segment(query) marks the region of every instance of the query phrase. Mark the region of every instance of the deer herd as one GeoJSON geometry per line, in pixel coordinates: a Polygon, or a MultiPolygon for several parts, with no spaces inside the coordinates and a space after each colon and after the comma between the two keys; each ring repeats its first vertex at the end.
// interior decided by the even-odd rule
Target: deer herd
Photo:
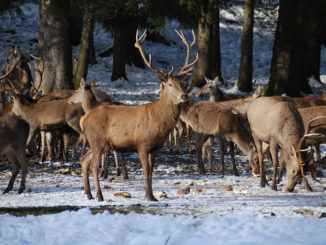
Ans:
{"type": "Polygon", "coordinates": [[[137,106],[128,106],[118,102],[113,102],[111,97],[103,91],[94,88],[95,78],[87,84],[83,78],[77,90],[58,90],[42,96],[38,92],[42,80],[38,81],[38,89],[34,85],[31,73],[32,68],[42,79],[43,65],[42,59],[37,57],[25,58],[17,48],[10,50],[0,77],[0,154],[4,154],[13,166],[12,175],[4,194],[12,190],[18,171],[22,168],[22,178],[18,193],[23,193],[25,186],[25,181],[28,168],[27,148],[30,155],[38,154],[37,142],[41,142],[40,148],[42,162],[46,159],[53,160],[53,152],[62,156],[63,160],[68,160],[68,147],[71,134],[77,134],[79,138],[73,148],[73,154],[82,142],[80,162],[84,181],[84,190],[89,200],[93,198],[89,181],[89,170],[94,175],[97,201],[104,201],[99,182],[99,177],[107,177],[108,166],[107,157],[111,150],[114,154],[116,167],[119,171],[117,153],[121,153],[124,176],[128,178],[123,152],[138,152],[145,179],[146,199],[156,201],[152,188],[152,176],[155,157],[168,139],[174,137],[178,149],[184,124],[187,128],[188,142],[188,149],[191,154],[191,138],[189,134],[191,128],[195,136],[195,148],[198,165],[198,174],[205,174],[204,162],[207,153],[210,171],[212,167],[212,140],[216,139],[220,155],[220,174],[224,174],[224,160],[225,148],[229,147],[234,175],[239,175],[235,160],[235,144],[247,156],[253,175],[259,175],[261,188],[268,184],[264,168],[264,156],[270,159],[273,166],[272,189],[277,191],[277,184],[281,181],[283,170],[287,171],[284,192],[292,192],[299,181],[303,182],[306,189],[311,190],[305,174],[309,171],[313,179],[314,157],[310,146],[314,146],[317,161],[321,159],[319,145],[326,142],[326,100],[322,98],[308,97],[294,98],[283,96],[264,96],[264,90],[261,85],[250,95],[246,97],[225,95],[218,87],[218,76],[213,80],[206,79],[206,84],[196,92],[196,96],[208,95],[210,100],[194,103],[194,99],[187,94],[188,84],[194,65],[198,59],[198,55],[190,62],[191,50],[195,43],[195,36],[193,32],[193,41],[189,44],[182,32],[175,31],[186,47],[187,52],[184,66],[174,75],[173,67],[168,71],[154,67],[151,61],[151,56],[146,56],[143,46],[146,36],[146,31],[139,37],[137,30],[135,46],[139,51],[145,64],[156,73],[160,81],[160,98],[154,102],[137,106]],[[31,58],[35,59],[36,66],[32,67],[29,62],[31,58]],[[90,150],[83,154],[87,143],[90,150]]]}

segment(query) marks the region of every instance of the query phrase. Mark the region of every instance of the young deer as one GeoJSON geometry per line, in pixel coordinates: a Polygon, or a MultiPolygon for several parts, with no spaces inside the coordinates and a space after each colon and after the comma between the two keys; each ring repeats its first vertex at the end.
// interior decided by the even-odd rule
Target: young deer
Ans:
{"type": "Polygon", "coordinates": [[[25,188],[25,181],[28,168],[28,161],[25,152],[26,141],[28,136],[29,130],[29,126],[27,122],[17,117],[13,116],[0,116],[0,154],[5,154],[9,160],[13,165],[13,169],[11,178],[7,187],[4,191],[5,194],[12,190],[16,177],[20,168],[22,169],[22,177],[20,187],[17,193],[22,193],[25,188]]]}
{"type": "MultiPolygon", "coordinates": [[[[84,137],[80,128],[79,121],[81,117],[84,113],[82,107],[78,104],[68,104],[66,100],[59,100],[41,103],[29,104],[24,103],[24,95],[17,95],[14,93],[10,93],[14,103],[13,110],[16,115],[21,117],[29,123],[30,127],[30,131],[27,143],[28,146],[35,134],[37,129],[39,129],[42,131],[47,131],[55,129],[60,129],[68,126],[84,137]]],[[[82,149],[82,154],[85,147],[85,139],[82,149]]]]}
{"type": "MultiPolygon", "coordinates": [[[[248,103],[249,103],[257,98],[262,95],[262,87],[258,86],[254,93],[246,97],[241,97],[234,95],[225,95],[218,87],[219,78],[218,76],[213,80],[205,78],[206,83],[201,89],[197,90],[195,94],[196,96],[209,95],[209,101],[214,102],[219,102],[217,103],[234,108],[233,107],[237,108],[236,112],[241,112],[240,114],[242,115],[246,113],[246,108],[248,103]]],[[[208,158],[209,168],[212,169],[212,140],[210,136],[206,142],[202,144],[202,162],[204,162],[206,151],[208,158]]],[[[219,146],[220,150],[221,160],[220,169],[220,173],[223,174],[224,170],[224,148],[225,142],[221,139],[217,137],[217,142],[219,146]]],[[[235,170],[234,157],[234,146],[233,142],[228,142],[230,147],[230,152],[233,164],[234,174],[237,174],[237,171],[235,170]]],[[[258,174],[258,169],[254,163],[253,166],[253,174],[258,174]]],[[[250,131],[249,126],[246,130],[250,131]]],[[[244,122],[247,123],[245,118],[244,122]]]]}
{"type": "Polygon", "coordinates": [[[187,45],[187,55],[185,64],[177,75],[172,75],[173,69],[168,72],[152,67],[150,55],[148,60],[143,50],[143,42],[146,37],[146,31],[139,39],[137,31],[136,38],[135,47],[139,49],[141,55],[146,65],[151,69],[156,72],[164,88],[162,93],[160,99],[152,103],[136,106],[129,106],[99,105],[81,118],[80,125],[91,147],[93,158],[92,164],[82,164],[85,192],[90,200],[92,197],[89,184],[88,171],[89,167],[91,167],[94,178],[98,201],[103,201],[103,197],[99,183],[98,173],[98,169],[102,154],[106,147],[118,152],[137,151],[141,162],[145,178],[146,190],[146,199],[153,201],[157,201],[153,194],[152,187],[152,174],[155,155],[167,140],[169,134],[175,126],[180,114],[180,104],[188,100],[188,95],[186,92],[186,81],[190,78],[189,74],[192,70],[192,66],[197,61],[198,57],[189,65],[190,51],[195,42],[195,36],[193,32],[194,41],[189,45],[182,33],[178,33],[182,40],[187,45]]]}
{"type": "MultiPolygon", "coordinates": [[[[98,102],[91,88],[92,85],[96,79],[95,77],[91,82],[87,84],[83,77],[82,79],[81,77],[80,86],[68,99],[67,102],[72,104],[81,103],[83,109],[85,113],[86,113],[93,109],[100,104],[104,103],[114,105],[122,105],[121,103],[115,102],[98,102]]],[[[102,157],[101,177],[107,178],[108,174],[108,164],[106,160],[105,162],[105,158],[109,156],[107,155],[109,154],[105,153],[103,159],[102,157]]],[[[113,151],[115,161],[116,169],[116,176],[120,176],[120,168],[119,166],[118,159],[116,151],[113,151]]],[[[128,180],[128,174],[123,155],[122,153],[123,166],[123,170],[124,178],[128,180]]],[[[91,153],[88,154],[88,155],[84,157],[81,161],[90,161],[92,157],[91,153]]]]}
{"type": "MultiPolygon", "coordinates": [[[[207,101],[203,101],[191,106],[183,105],[180,117],[182,120],[188,123],[196,134],[196,151],[198,162],[198,174],[204,174],[205,172],[202,157],[202,146],[210,136],[216,137],[219,144],[221,157],[221,165],[224,166],[224,151],[222,148],[222,140],[236,143],[243,152],[247,154],[250,165],[254,174],[258,169],[258,163],[257,154],[252,146],[253,141],[250,134],[243,125],[242,117],[232,112],[232,108],[218,104],[218,103],[207,101]]],[[[235,175],[239,175],[236,167],[234,157],[234,150],[232,147],[230,151],[231,152],[233,171],[235,175]]]]}

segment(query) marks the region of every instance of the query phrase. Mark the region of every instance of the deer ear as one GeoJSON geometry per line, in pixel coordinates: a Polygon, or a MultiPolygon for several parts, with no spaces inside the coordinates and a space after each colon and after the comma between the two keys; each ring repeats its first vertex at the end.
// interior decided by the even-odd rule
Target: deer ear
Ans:
{"type": "Polygon", "coordinates": [[[168,80],[168,76],[162,73],[158,72],[157,71],[157,75],[161,83],[164,83],[168,80]]]}
{"type": "Polygon", "coordinates": [[[11,90],[6,90],[6,94],[9,96],[10,100],[12,100],[13,101],[17,96],[15,92],[11,90]]]}
{"type": "Polygon", "coordinates": [[[217,76],[214,78],[215,79],[211,81],[215,84],[213,85],[217,85],[219,81],[219,76],[217,76]]]}
{"type": "Polygon", "coordinates": [[[84,78],[82,77],[81,76],[80,84],[80,88],[85,88],[86,84],[86,82],[84,78]]]}
{"type": "Polygon", "coordinates": [[[91,87],[95,86],[96,82],[96,78],[94,75],[94,78],[87,84],[91,87]]]}
{"type": "Polygon", "coordinates": [[[182,86],[184,89],[187,89],[189,80],[191,76],[191,75],[190,73],[186,73],[186,74],[176,77],[181,80],[182,86]]]}

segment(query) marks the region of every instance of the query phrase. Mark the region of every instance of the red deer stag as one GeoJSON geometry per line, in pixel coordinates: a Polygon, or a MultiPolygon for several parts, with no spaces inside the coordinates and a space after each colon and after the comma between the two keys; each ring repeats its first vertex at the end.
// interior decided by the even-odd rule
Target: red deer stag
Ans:
{"type": "Polygon", "coordinates": [[[173,69],[167,72],[154,67],[151,63],[151,57],[147,58],[143,49],[143,43],[146,37],[146,31],[139,38],[137,30],[135,47],[139,49],[141,55],[146,65],[151,69],[156,72],[161,81],[162,86],[164,86],[160,99],[152,103],[136,106],[126,106],[100,105],[95,108],[82,117],[80,124],[83,131],[91,147],[93,158],[92,164],[83,164],[82,166],[85,192],[90,200],[92,197],[89,184],[88,171],[90,165],[93,173],[98,201],[103,201],[103,197],[99,183],[98,172],[99,165],[103,151],[107,147],[118,152],[134,151],[138,151],[139,156],[145,178],[146,190],[146,199],[153,201],[157,201],[153,194],[152,187],[152,173],[155,156],[158,151],[166,141],[170,133],[175,126],[180,114],[180,104],[188,100],[188,96],[185,85],[189,78],[189,74],[193,69],[192,67],[198,59],[198,54],[194,61],[189,64],[190,51],[195,42],[195,34],[193,42],[189,45],[182,33],[179,35],[187,47],[187,53],[186,60],[184,65],[177,75],[172,75],[173,69]]]}
{"type": "Polygon", "coordinates": [[[17,193],[22,193],[25,188],[25,181],[28,168],[28,162],[27,158],[25,154],[25,148],[28,135],[29,131],[29,126],[27,122],[17,117],[13,116],[0,116],[0,154],[5,154],[9,160],[13,165],[13,169],[11,178],[7,187],[4,191],[5,194],[12,190],[16,177],[20,168],[22,169],[22,177],[20,187],[17,193]]]}

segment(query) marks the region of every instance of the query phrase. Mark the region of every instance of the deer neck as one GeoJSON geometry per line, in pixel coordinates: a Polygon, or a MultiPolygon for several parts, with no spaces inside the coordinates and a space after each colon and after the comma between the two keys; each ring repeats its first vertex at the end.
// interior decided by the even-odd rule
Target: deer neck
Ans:
{"type": "Polygon", "coordinates": [[[85,113],[86,113],[95,107],[98,103],[95,97],[95,96],[90,90],[86,90],[85,93],[84,98],[82,102],[82,107],[85,113]]]}
{"type": "Polygon", "coordinates": [[[248,132],[244,129],[243,130],[238,132],[238,133],[233,135],[232,140],[232,141],[238,145],[242,152],[243,152],[247,155],[249,155],[251,151],[250,143],[252,142],[251,138],[248,132]]]}
{"type": "Polygon", "coordinates": [[[181,110],[180,109],[180,104],[178,103],[179,104],[174,103],[172,99],[165,93],[162,93],[160,98],[158,101],[159,107],[160,109],[160,113],[165,114],[169,117],[174,121],[176,122],[179,119],[181,110]]]}
{"type": "Polygon", "coordinates": [[[30,112],[31,110],[30,106],[24,105],[21,101],[20,99],[16,99],[14,102],[14,110],[16,115],[21,117],[26,120],[30,116],[27,116],[32,114],[30,112]]]}

